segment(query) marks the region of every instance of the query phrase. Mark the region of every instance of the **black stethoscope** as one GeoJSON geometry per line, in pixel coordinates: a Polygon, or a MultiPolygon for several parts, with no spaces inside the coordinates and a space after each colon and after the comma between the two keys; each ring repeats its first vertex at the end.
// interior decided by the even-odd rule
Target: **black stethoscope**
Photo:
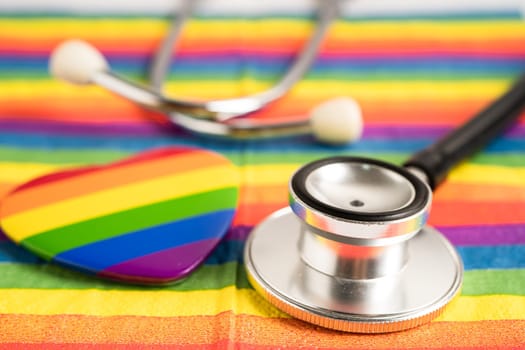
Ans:
{"type": "Polygon", "coordinates": [[[374,333],[396,331],[418,326],[438,316],[446,305],[459,293],[462,282],[463,270],[461,259],[452,245],[437,231],[425,225],[431,204],[432,192],[444,179],[452,167],[487,143],[519,116],[525,101],[525,77],[522,77],[507,93],[472,119],[433,145],[416,154],[401,167],[377,160],[355,157],[333,157],[312,162],[302,167],[293,175],[289,184],[290,206],[271,215],[255,228],[248,239],[244,253],[249,279],[256,289],[273,304],[292,316],[325,327],[351,332],[374,333]]]}

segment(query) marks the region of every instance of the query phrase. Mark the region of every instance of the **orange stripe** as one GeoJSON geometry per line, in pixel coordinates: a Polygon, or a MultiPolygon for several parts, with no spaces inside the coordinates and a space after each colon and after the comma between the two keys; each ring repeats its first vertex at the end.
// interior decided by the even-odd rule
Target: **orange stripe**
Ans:
{"type": "MultiPolygon", "coordinates": [[[[439,187],[434,194],[434,200],[438,202],[441,201],[456,201],[460,199],[471,202],[479,201],[502,202],[525,202],[525,187],[512,186],[490,185],[486,184],[480,185],[447,182],[446,185],[439,187]]],[[[494,203],[494,205],[499,205],[499,203],[494,203]]]]}
{"type": "Polygon", "coordinates": [[[125,122],[150,122],[153,115],[158,114],[140,107],[124,99],[105,92],[100,97],[90,96],[90,98],[82,97],[82,89],[73,90],[78,97],[72,98],[66,96],[51,98],[40,98],[28,96],[27,98],[17,99],[12,99],[10,106],[3,103],[0,106],[0,119],[17,119],[44,120],[65,122],[72,123],[77,122],[98,124],[102,123],[125,122]],[[102,110],[99,106],[103,106],[102,110]]]}
{"type": "Polygon", "coordinates": [[[6,183],[0,182],[0,201],[17,186],[17,184],[11,183],[6,183]]]}
{"type": "MultiPolygon", "coordinates": [[[[366,124],[383,124],[394,125],[405,124],[436,125],[437,121],[442,125],[457,125],[464,121],[477,112],[491,101],[483,99],[475,99],[469,100],[449,101],[445,104],[439,99],[433,100],[413,98],[408,104],[406,100],[400,100],[394,97],[391,99],[371,100],[363,99],[359,100],[366,124]]],[[[325,98],[308,97],[308,99],[292,96],[285,96],[285,97],[273,103],[266,109],[251,114],[251,118],[271,119],[277,116],[288,116],[301,115],[303,118],[307,116],[308,111],[325,100],[325,98]]]]}
{"type": "Polygon", "coordinates": [[[144,344],[177,344],[181,345],[202,344],[213,344],[225,339],[235,343],[252,344],[258,346],[285,346],[292,349],[312,345],[322,348],[344,349],[348,347],[366,349],[370,348],[387,349],[397,348],[476,347],[515,346],[525,345],[525,320],[462,322],[436,322],[414,329],[398,333],[371,335],[359,335],[333,331],[316,327],[294,319],[268,318],[245,315],[233,315],[230,311],[214,316],[168,317],[136,317],[132,316],[100,317],[67,315],[49,316],[17,315],[0,315],[0,323],[2,327],[0,334],[0,343],[18,342],[37,343],[52,342],[57,343],[144,344]]]}
{"type": "Polygon", "coordinates": [[[276,203],[287,203],[288,199],[288,186],[285,184],[281,184],[277,185],[272,185],[250,186],[242,186],[240,190],[240,203],[249,204],[276,203]]]}
{"type": "MultiPolygon", "coordinates": [[[[86,98],[82,96],[82,88],[73,93],[79,97],[72,99],[64,97],[51,99],[30,97],[21,99],[13,99],[2,104],[0,96],[0,119],[33,120],[72,123],[106,124],[115,123],[150,123],[154,120],[161,120],[165,118],[159,113],[148,111],[109,93],[101,97],[86,98]]],[[[444,105],[441,100],[412,100],[408,105],[405,101],[383,100],[360,100],[364,118],[367,125],[381,124],[386,125],[423,125],[434,126],[439,125],[448,126],[457,125],[469,118],[489,103],[489,100],[471,100],[449,101],[444,105]]],[[[289,95],[274,103],[263,110],[253,113],[251,117],[263,121],[278,119],[306,119],[308,111],[324,100],[320,98],[303,99],[289,95]]],[[[525,113],[519,122],[525,124],[525,113]]]]}
{"type": "Polygon", "coordinates": [[[523,224],[525,221],[525,202],[522,201],[516,202],[495,203],[491,202],[471,202],[463,201],[446,202],[434,201],[429,220],[429,225],[442,226],[448,226],[469,225],[473,224],[480,225],[515,224],[523,224]]]}
{"type": "MultiPolygon", "coordinates": [[[[441,202],[462,200],[460,201],[477,202],[483,201],[490,202],[495,202],[494,205],[498,205],[502,202],[525,202],[525,187],[493,185],[477,185],[451,182],[447,182],[447,184],[438,188],[434,195],[434,201],[441,202]]],[[[277,184],[275,185],[242,186],[240,194],[240,202],[244,204],[260,204],[265,203],[270,204],[272,203],[277,204],[281,203],[286,204],[288,200],[288,184],[277,184]]]]}
{"type": "Polygon", "coordinates": [[[288,205],[285,203],[252,203],[248,204],[240,202],[242,203],[239,206],[233,221],[234,226],[238,225],[253,226],[257,225],[264,219],[275,211],[288,205]]]}
{"type": "MultiPolygon", "coordinates": [[[[456,201],[450,202],[434,201],[432,206],[429,224],[437,226],[476,225],[517,224],[525,223],[525,202],[479,202],[456,201]]],[[[288,203],[241,203],[234,219],[234,225],[240,225],[253,226],[259,223],[265,218],[276,210],[286,206],[288,203]]]]}
{"type": "MultiPolygon", "coordinates": [[[[446,185],[439,187],[434,194],[434,201],[453,201],[462,200],[472,202],[480,201],[503,202],[525,202],[525,187],[494,185],[485,184],[481,185],[447,182],[446,185]]],[[[249,204],[260,203],[285,203],[288,199],[288,184],[278,184],[276,185],[243,186],[241,190],[241,203],[249,204]]]]}
{"type": "MultiPolygon", "coordinates": [[[[477,40],[473,38],[467,41],[463,40],[424,40],[407,37],[402,40],[364,40],[349,37],[342,40],[330,35],[321,48],[321,54],[343,53],[347,54],[374,53],[419,53],[444,51],[445,52],[480,54],[521,56],[525,54],[525,49],[522,44],[522,40],[514,39],[489,39],[477,40]]],[[[276,53],[295,54],[297,50],[304,42],[306,37],[255,38],[240,42],[237,35],[230,38],[212,39],[202,38],[202,39],[182,37],[176,49],[180,53],[219,52],[230,51],[258,51],[276,53]]],[[[152,48],[157,47],[161,38],[153,36],[149,38],[131,38],[125,32],[119,40],[108,38],[84,38],[105,53],[124,53],[151,52],[152,48]]],[[[38,52],[47,53],[68,37],[28,38],[13,37],[6,33],[0,33],[0,39],[2,43],[2,51],[26,52],[31,53],[38,52]]]]}
{"type": "Polygon", "coordinates": [[[7,217],[23,211],[70,198],[76,197],[135,182],[139,182],[152,178],[203,167],[224,164],[225,160],[220,157],[206,157],[204,165],[202,155],[190,152],[189,154],[179,154],[136,163],[116,164],[100,171],[96,171],[57,182],[50,182],[34,187],[29,187],[13,193],[9,198],[8,204],[2,208],[2,218],[7,217]]]}

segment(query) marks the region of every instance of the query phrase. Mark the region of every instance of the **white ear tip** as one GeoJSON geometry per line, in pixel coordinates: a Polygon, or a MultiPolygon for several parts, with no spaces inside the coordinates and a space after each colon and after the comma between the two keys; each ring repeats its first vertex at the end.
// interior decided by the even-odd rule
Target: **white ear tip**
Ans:
{"type": "Polygon", "coordinates": [[[358,103],[353,99],[345,97],[341,97],[326,101],[314,108],[310,113],[310,122],[313,135],[320,141],[332,144],[338,144],[354,142],[361,137],[363,129],[363,123],[361,109],[358,103]]]}
{"type": "Polygon", "coordinates": [[[69,40],[62,43],[57,47],[53,51],[50,58],[49,67],[50,73],[55,77],[69,82],[75,84],[89,84],[94,74],[99,72],[108,70],[108,64],[104,56],[94,47],[85,41],[77,40],[69,40]]]}

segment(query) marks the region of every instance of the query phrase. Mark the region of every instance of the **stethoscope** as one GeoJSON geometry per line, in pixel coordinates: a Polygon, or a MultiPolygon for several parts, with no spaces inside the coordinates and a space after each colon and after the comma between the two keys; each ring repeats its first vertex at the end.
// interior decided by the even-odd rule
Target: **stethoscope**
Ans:
{"type": "Polygon", "coordinates": [[[249,118],[239,118],[262,108],[286,94],[304,75],[315,60],[317,52],[331,24],[338,16],[340,0],[322,0],[319,4],[316,29],[295,60],[277,83],[267,90],[251,95],[235,98],[200,102],[166,97],[162,92],[162,86],[167,74],[174,45],[185,22],[195,5],[195,1],[185,1],[177,16],[175,16],[168,33],[154,57],[150,73],[150,86],[146,87],[135,84],[112,72],[103,54],[88,43],[80,40],[70,40],[63,43],[54,50],[50,59],[50,71],[54,76],[74,84],[95,84],[147,108],[162,112],[174,124],[199,134],[236,138],[278,137],[288,135],[311,133],[320,141],[331,143],[346,143],[359,138],[362,130],[361,113],[359,106],[354,100],[347,98],[339,98],[328,101],[313,109],[308,120],[292,121],[259,122],[249,118]],[[338,112],[336,118],[330,116],[335,108],[338,112]],[[334,128],[333,119],[337,120],[334,128]]]}
{"type": "Polygon", "coordinates": [[[421,325],[437,317],[459,292],[462,284],[463,268],[461,259],[453,246],[437,231],[425,225],[431,205],[432,192],[443,180],[453,166],[480,148],[518,117],[525,102],[525,77],[522,77],[506,94],[465,124],[434,144],[413,156],[401,167],[377,160],[355,157],[333,157],[312,162],[302,167],[293,175],[289,184],[289,207],[275,212],[254,229],[246,244],[244,256],[250,283],[270,302],[288,314],[314,324],[343,331],[373,333],[397,331],[421,325]]]}
{"type": "MultiPolygon", "coordinates": [[[[421,325],[437,317],[460,291],[463,275],[462,262],[454,247],[437,231],[425,225],[431,205],[432,192],[443,180],[452,167],[484,145],[518,117],[525,100],[525,78],[521,78],[507,93],[468,122],[435,144],[416,154],[401,167],[377,160],[357,157],[333,157],[312,162],[302,167],[292,176],[289,186],[290,207],[278,211],[267,218],[252,231],[246,244],[244,258],[250,282],[270,302],[290,315],[314,324],[343,331],[370,333],[397,331],[421,325]]],[[[265,124],[260,125],[246,118],[237,118],[261,108],[283,95],[307,70],[328,27],[337,14],[337,1],[321,1],[316,31],[288,72],[273,88],[257,94],[233,99],[198,102],[167,98],[159,91],[166,73],[168,56],[178,29],[173,25],[154,66],[149,89],[131,83],[111,72],[104,57],[95,49],[83,42],[73,41],[58,47],[51,60],[51,71],[57,76],[77,84],[95,83],[146,107],[164,112],[172,122],[198,133],[237,137],[313,132],[322,140],[333,142],[347,141],[360,133],[360,129],[350,137],[335,136],[331,130],[340,128],[339,124],[329,125],[323,120],[318,127],[309,122],[265,124]]],[[[360,107],[351,102],[339,100],[338,104],[330,104],[322,115],[338,115],[337,122],[353,126],[360,107]]],[[[179,25],[189,10],[189,6],[179,18],[179,25]]]]}

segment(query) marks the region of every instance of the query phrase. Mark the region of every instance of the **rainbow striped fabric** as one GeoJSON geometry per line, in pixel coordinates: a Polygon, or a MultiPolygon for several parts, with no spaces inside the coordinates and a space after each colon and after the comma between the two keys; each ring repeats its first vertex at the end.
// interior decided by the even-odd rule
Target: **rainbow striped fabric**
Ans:
{"type": "MultiPolygon", "coordinates": [[[[263,300],[248,284],[242,260],[243,244],[251,229],[267,215],[287,204],[287,182],[292,172],[307,161],[339,154],[367,156],[399,163],[475,113],[505,90],[513,79],[525,71],[525,25],[517,11],[464,12],[458,14],[344,17],[333,26],[313,69],[285,98],[255,114],[254,118],[305,118],[309,109],[326,98],[351,95],[361,103],[366,124],[363,140],[348,147],[330,147],[314,143],[310,137],[292,137],[275,140],[233,141],[204,138],[167,125],[158,114],[145,110],[95,87],[74,87],[52,79],[47,72],[48,52],[62,40],[73,37],[85,39],[99,47],[108,57],[113,69],[131,78],[144,80],[150,56],[168,26],[165,15],[140,11],[123,14],[100,5],[95,11],[74,10],[75,6],[42,8],[36,1],[31,8],[22,1],[0,3],[0,196],[4,197],[18,185],[40,176],[74,166],[97,166],[162,146],[200,147],[221,153],[234,163],[241,180],[239,206],[229,230],[201,267],[181,283],[165,287],[141,287],[105,281],[49,263],[11,242],[6,236],[0,233],[0,348],[99,349],[171,348],[178,349],[319,349],[496,348],[525,348],[525,117],[476,156],[457,167],[436,194],[429,221],[457,246],[465,265],[465,280],[461,296],[433,323],[405,332],[372,336],[348,334],[322,329],[288,317],[263,300]]],[[[178,47],[166,88],[169,93],[193,98],[232,97],[262,90],[278,79],[313,28],[310,15],[285,12],[215,14],[209,11],[191,20],[178,47]]]]}

